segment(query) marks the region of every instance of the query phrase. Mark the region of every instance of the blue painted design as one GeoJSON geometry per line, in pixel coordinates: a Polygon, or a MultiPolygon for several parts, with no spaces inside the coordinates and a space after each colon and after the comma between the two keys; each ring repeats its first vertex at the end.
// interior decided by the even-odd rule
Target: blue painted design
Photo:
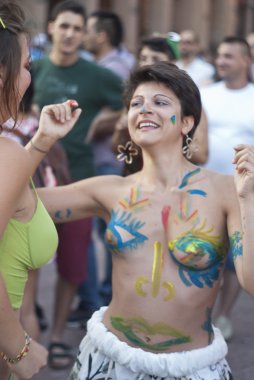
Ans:
{"type": "Polygon", "coordinates": [[[188,193],[192,195],[199,195],[205,197],[207,196],[207,193],[205,191],[197,189],[190,189],[192,190],[187,190],[187,194],[188,193]]]}
{"type": "Polygon", "coordinates": [[[63,217],[63,212],[59,210],[55,212],[54,216],[56,220],[57,219],[60,220],[67,218],[67,219],[71,216],[72,212],[71,209],[67,208],[64,215],[64,218],[63,217]]]}
{"type": "Polygon", "coordinates": [[[171,118],[171,121],[174,126],[175,124],[176,117],[174,114],[171,118]]]}
{"type": "Polygon", "coordinates": [[[112,210],[111,215],[111,219],[107,227],[106,236],[106,244],[109,249],[113,252],[118,253],[127,249],[134,249],[145,242],[148,238],[144,235],[138,232],[145,224],[145,222],[138,221],[137,219],[132,217],[132,213],[128,213],[124,210],[120,215],[120,211],[116,211],[112,210]],[[125,230],[129,235],[125,241],[123,239],[125,230]],[[122,234],[120,234],[120,230],[122,230],[122,234]]]}
{"type": "Polygon", "coordinates": [[[55,219],[57,219],[61,220],[62,219],[61,212],[62,211],[56,211],[54,215],[55,217],[55,219]]]}
{"type": "Polygon", "coordinates": [[[222,265],[222,262],[219,262],[211,268],[203,270],[197,269],[193,269],[187,268],[177,262],[174,257],[174,261],[179,265],[179,275],[184,284],[188,287],[192,286],[193,285],[197,286],[199,288],[204,288],[204,286],[208,286],[210,288],[214,287],[213,286],[214,282],[218,280],[220,272],[219,270],[222,265]]]}
{"type": "Polygon", "coordinates": [[[213,333],[212,322],[212,310],[211,308],[207,308],[206,310],[206,314],[207,318],[202,327],[204,331],[206,331],[208,334],[208,344],[210,344],[212,340],[213,333]]]}
{"type": "Polygon", "coordinates": [[[202,169],[198,168],[185,174],[180,185],[179,184],[178,188],[181,189],[186,186],[187,186],[189,178],[196,174],[200,172],[200,170],[202,169]]]}
{"type": "Polygon", "coordinates": [[[72,213],[71,209],[68,208],[66,211],[66,218],[69,218],[70,217],[72,213]]]}
{"type": "Polygon", "coordinates": [[[218,280],[220,272],[220,268],[222,267],[225,254],[225,249],[223,244],[219,240],[219,236],[211,236],[206,232],[210,230],[202,232],[202,226],[201,229],[188,232],[185,234],[174,240],[169,242],[168,246],[169,252],[174,261],[179,266],[179,275],[184,284],[189,287],[189,286],[194,285],[200,288],[207,286],[212,289],[214,282],[218,280]],[[177,257],[177,250],[181,252],[180,260],[177,257]]]}
{"type": "Polygon", "coordinates": [[[243,254],[242,236],[242,235],[243,234],[238,231],[236,231],[229,237],[230,247],[234,261],[237,257],[241,257],[243,254]]]}

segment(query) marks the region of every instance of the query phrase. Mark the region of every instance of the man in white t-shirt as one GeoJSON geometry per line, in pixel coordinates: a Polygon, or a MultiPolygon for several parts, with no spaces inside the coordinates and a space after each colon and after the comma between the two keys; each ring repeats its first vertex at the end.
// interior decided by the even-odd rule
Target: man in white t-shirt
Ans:
{"type": "MultiPolygon", "coordinates": [[[[226,37],[220,44],[217,51],[216,66],[218,74],[222,80],[207,87],[201,90],[201,94],[203,109],[207,119],[208,125],[209,156],[206,165],[207,168],[213,170],[226,174],[233,174],[232,160],[234,155],[234,146],[240,143],[254,144],[254,84],[249,82],[249,71],[251,63],[251,57],[250,48],[246,40],[236,37],[226,37]]],[[[240,289],[234,269],[233,259],[229,253],[224,276],[224,280],[218,305],[219,316],[217,320],[217,324],[221,329],[223,334],[226,339],[232,338],[233,331],[229,316],[240,289]]]]}
{"type": "Polygon", "coordinates": [[[179,68],[185,70],[190,76],[194,81],[198,87],[202,87],[209,84],[213,82],[215,71],[214,66],[206,61],[205,59],[198,56],[199,48],[199,40],[197,36],[194,31],[190,30],[183,30],[180,34],[181,39],[179,44],[180,52],[180,59],[176,63],[179,68]]]}

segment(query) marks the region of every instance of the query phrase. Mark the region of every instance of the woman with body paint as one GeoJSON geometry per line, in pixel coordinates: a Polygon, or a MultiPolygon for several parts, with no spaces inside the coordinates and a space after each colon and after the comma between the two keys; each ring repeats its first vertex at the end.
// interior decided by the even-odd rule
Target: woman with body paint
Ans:
{"type": "MultiPolygon", "coordinates": [[[[178,380],[183,379],[228,380],[233,378],[225,358],[227,346],[219,330],[213,327],[211,319],[212,310],[219,287],[228,248],[232,248],[239,280],[244,288],[254,297],[254,264],[252,256],[254,243],[253,199],[254,195],[254,147],[243,145],[235,147],[234,165],[236,169],[234,178],[199,168],[185,158],[191,156],[191,138],[200,120],[201,108],[199,90],[186,72],[169,63],[161,62],[150,66],[144,66],[133,73],[126,88],[125,100],[128,111],[128,125],[131,138],[142,150],[144,164],[142,170],[126,177],[112,176],[96,177],[62,187],[40,190],[40,195],[54,219],[65,221],[97,215],[107,222],[106,240],[113,257],[113,297],[110,305],[95,312],[87,326],[87,333],[80,346],[80,351],[70,376],[70,380],[121,380],[146,380],[151,379],[178,380]]],[[[121,154],[128,162],[136,152],[130,145],[121,154]]]]}
{"type": "MultiPolygon", "coordinates": [[[[57,245],[57,235],[53,222],[47,213],[34,188],[31,178],[38,164],[58,138],[63,137],[74,125],[81,111],[77,110],[72,113],[70,102],[45,107],[42,111],[39,128],[32,140],[25,148],[5,136],[0,136],[0,173],[1,179],[0,202],[0,343],[0,380],[14,379],[19,380],[31,379],[47,361],[47,350],[41,345],[31,339],[19,322],[19,310],[22,303],[23,293],[29,270],[38,268],[48,261],[55,252],[57,245]],[[10,371],[14,377],[10,377],[10,371]]],[[[25,18],[22,10],[14,1],[0,1],[0,133],[4,122],[11,118],[17,123],[18,110],[23,96],[30,83],[31,78],[29,70],[29,53],[27,35],[25,27],[25,18]]]]}

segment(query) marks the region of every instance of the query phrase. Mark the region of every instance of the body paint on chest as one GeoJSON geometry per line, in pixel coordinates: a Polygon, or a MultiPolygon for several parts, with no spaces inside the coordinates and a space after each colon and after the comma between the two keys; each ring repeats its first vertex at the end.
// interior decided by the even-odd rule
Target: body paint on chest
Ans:
{"type": "MultiPolygon", "coordinates": [[[[199,173],[200,173],[201,169],[199,168],[195,169],[186,173],[181,181],[180,186],[179,184],[178,189],[182,189],[187,186],[190,178],[199,173]]],[[[195,195],[193,194],[199,195],[205,197],[207,196],[207,193],[204,191],[200,189],[191,189],[186,192],[192,195],[195,195]]]]}
{"type": "Polygon", "coordinates": [[[133,187],[131,188],[130,197],[128,198],[123,198],[125,199],[119,201],[119,203],[124,209],[128,211],[132,211],[137,212],[141,210],[146,206],[150,204],[150,202],[148,198],[142,198],[140,187],[133,187]]]}
{"type": "Polygon", "coordinates": [[[213,227],[205,229],[206,221],[204,221],[200,228],[193,228],[177,237],[176,239],[172,240],[168,243],[169,252],[174,261],[179,266],[179,276],[186,286],[194,285],[200,288],[207,286],[211,288],[216,280],[218,280],[221,268],[223,264],[223,260],[225,256],[225,248],[222,240],[219,235],[212,235],[213,227]]]}
{"type": "Polygon", "coordinates": [[[164,301],[170,301],[175,295],[175,289],[173,284],[168,281],[164,281],[161,285],[161,281],[163,266],[163,248],[161,243],[155,240],[154,247],[154,252],[152,272],[151,281],[146,276],[142,276],[138,277],[135,283],[135,291],[139,296],[144,297],[147,295],[147,291],[144,290],[144,285],[151,284],[151,294],[153,298],[157,297],[160,291],[161,286],[165,288],[168,294],[164,297],[164,301]]]}
{"type": "Polygon", "coordinates": [[[145,224],[145,222],[142,222],[133,217],[132,213],[123,212],[117,211],[112,210],[111,215],[111,219],[107,227],[106,234],[106,244],[109,250],[114,253],[118,253],[125,250],[135,249],[139,246],[143,244],[149,238],[139,232],[139,231],[145,224]]]}

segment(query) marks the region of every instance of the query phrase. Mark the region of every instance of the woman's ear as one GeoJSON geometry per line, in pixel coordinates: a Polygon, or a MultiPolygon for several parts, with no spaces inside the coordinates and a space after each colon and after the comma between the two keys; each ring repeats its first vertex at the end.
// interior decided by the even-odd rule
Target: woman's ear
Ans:
{"type": "Polygon", "coordinates": [[[182,134],[186,135],[191,131],[194,126],[194,117],[192,116],[184,116],[183,119],[182,130],[182,134]]]}

